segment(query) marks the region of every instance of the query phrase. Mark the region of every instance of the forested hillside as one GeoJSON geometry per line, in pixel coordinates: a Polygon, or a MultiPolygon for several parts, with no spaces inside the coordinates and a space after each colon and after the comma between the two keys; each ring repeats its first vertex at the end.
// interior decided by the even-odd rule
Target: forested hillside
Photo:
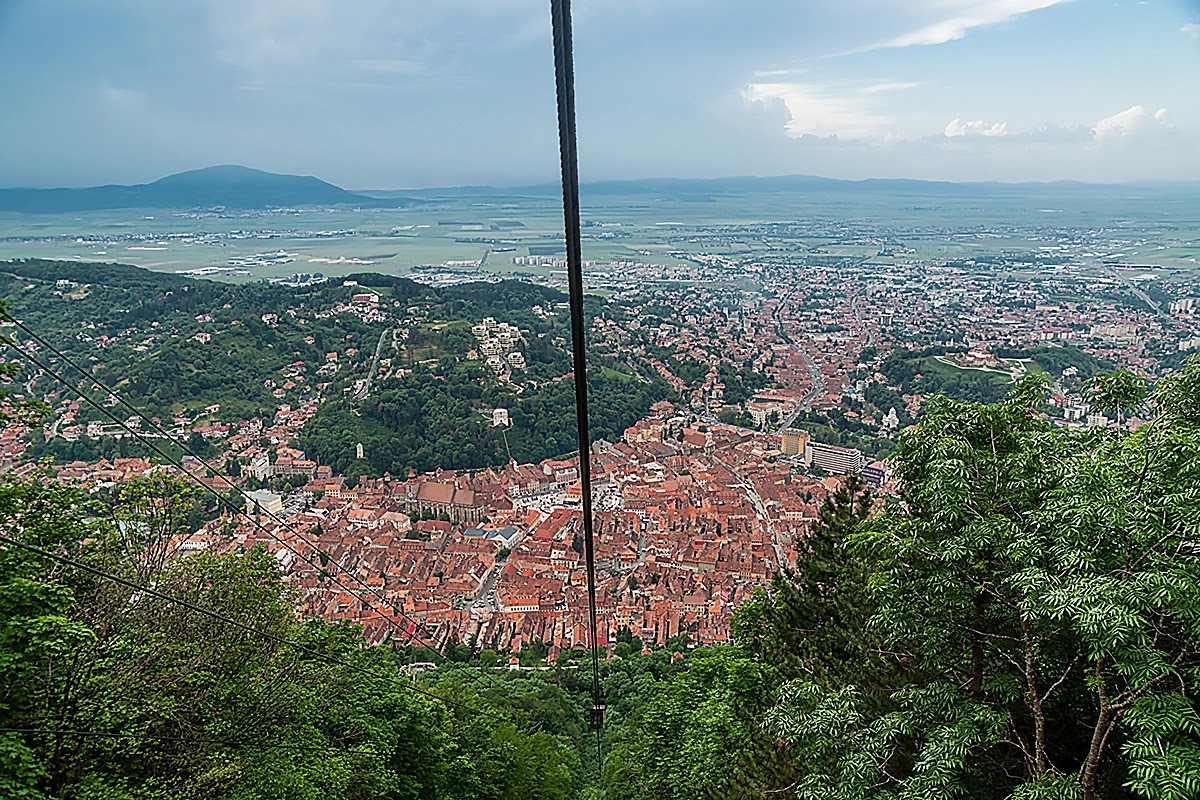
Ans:
{"type": "MultiPolygon", "coordinates": [[[[403,369],[377,382],[378,391],[359,404],[326,402],[306,427],[302,441],[308,453],[342,473],[374,475],[503,465],[511,458],[526,464],[578,452],[573,374],[568,345],[570,335],[566,312],[537,317],[528,310],[536,303],[548,307],[565,298],[552,290],[510,282],[484,288],[469,285],[442,290],[439,318],[475,321],[489,316],[529,331],[519,346],[526,365],[501,381],[472,350],[478,346],[466,323],[409,330],[403,369]],[[497,408],[508,410],[510,426],[494,428],[490,410],[497,408]],[[356,459],[356,444],[364,444],[364,460],[356,459]]],[[[616,440],[656,402],[670,396],[670,388],[656,375],[638,375],[633,367],[599,355],[589,356],[590,430],[593,439],[616,440]]],[[[598,309],[590,302],[586,312],[592,317],[598,309]]]]}
{"type": "MultiPolygon", "coordinates": [[[[344,473],[374,474],[501,465],[511,456],[528,463],[562,455],[577,448],[569,350],[570,332],[561,291],[518,281],[466,284],[435,289],[403,278],[374,274],[298,288],[259,283],[233,284],[194,279],[117,264],[28,261],[0,263],[0,300],[13,316],[150,416],[164,420],[201,415],[214,406],[213,420],[236,422],[259,416],[269,419],[281,405],[321,404],[300,441],[310,455],[344,473]],[[472,351],[479,346],[470,328],[486,317],[518,327],[525,366],[502,379],[472,351]],[[505,435],[491,426],[490,409],[510,408],[512,426],[505,435]],[[374,390],[361,398],[353,391],[370,373],[376,364],[374,390]],[[379,298],[373,303],[353,303],[353,296],[364,293],[379,298]],[[361,442],[370,456],[355,463],[355,446],[361,442]]],[[[592,358],[595,437],[616,438],[670,391],[656,374],[604,358],[592,358]]],[[[112,439],[51,439],[34,435],[30,456],[72,460],[139,454],[136,443],[112,439]]],[[[34,394],[72,401],[50,377],[29,370],[34,394]]],[[[58,364],[65,376],[100,399],[101,392],[74,369],[58,364]]],[[[103,414],[84,405],[73,412],[74,422],[108,421],[103,414]]],[[[596,315],[599,302],[589,297],[586,313],[596,315]]]]}
{"type": "MultiPolygon", "coordinates": [[[[214,404],[223,405],[225,417],[232,420],[274,411],[279,402],[264,381],[281,378],[283,369],[298,361],[319,365],[328,348],[377,339],[380,329],[349,313],[316,318],[316,312],[350,300],[356,287],[326,284],[296,289],[260,283],[230,284],[150,271],[127,265],[37,261],[0,263],[0,297],[8,312],[71,357],[87,363],[94,377],[123,392],[150,415],[166,418],[214,404]],[[270,325],[262,320],[265,314],[277,317],[270,325]]],[[[404,279],[389,279],[394,299],[405,303],[432,299],[429,288],[404,279]]]]}
{"type": "MultiPolygon", "coordinates": [[[[332,403],[322,408],[306,428],[303,441],[308,452],[340,472],[350,474],[406,474],[410,468],[423,473],[439,468],[454,469],[504,465],[510,457],[524,464],[578,452],[573,380],[550,382],[535,390],[518,393],[509,387],[487,387],[481,367],[470,365],[447,366],[438,374],[427,370],[385,384],[378,398],[358,410],[332,403]],[[506,407],[512,426],[498,429],[478,408],[506,407]],[[355,460],[355,444],[365,443],[365,460],[355,460]]],[[[664,398],[668,390],[660,381],[636,381],[624,373],[612,378],[602,374],[588,379],[592,408],[590,433],[594,439],[618,440],[625,429],[642,417],[653,403],[664,398]]]]}
{"type": "MultiPolygon", "coordinates": [[[[966,352],[966,348],[937,346],[920,350],[898,349],[883,359],[879,369],[892,385],[900,387],[904,393],[928,395],[942,393],[954,399],[981,402],[997,402],[1003,399],[1012,387],[1012,380],[1009,375],[994,369],[960,368],[943,359],[946,355],[966,352]]],[[[1021,348],[998,348],[995,355],[999,358],[1021,363],[1028,372],[1047,374],[1073,388],[1098,373],[1114,369],[1114,365],[1072,346],[1021,348]],[[1064,373],[1069,371],[1069,377],[1064,380],[1064,373]]],[[[1005,369],[1013,368],[1011,362],[1005,369]]]]}

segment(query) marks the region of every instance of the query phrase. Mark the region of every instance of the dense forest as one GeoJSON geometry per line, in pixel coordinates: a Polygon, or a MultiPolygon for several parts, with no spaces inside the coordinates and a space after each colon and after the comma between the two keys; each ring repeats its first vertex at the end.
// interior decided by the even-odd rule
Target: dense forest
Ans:
{"type": "MultiPolygon", "coordinates": [[[[447,368],[439,378],[425,371],[386,384],[378,397],[358,411],[332,402],[321,408],[305,429],[302,441],[307,452],[342,474],[406,474],[410,468],[423,473],[437,468],[464,469],[504,465],[510,457],[524,464],[578,452],[573,380],[561,380],[519,393],[507,388],[481,385],[482,369],[473,364],[447,368]],[[507,407],[512,426],[496,428],[479,408],[507,407]],[[364,460],[355,459],[355,444],[364,443],[364,460]]],[[[588,378],[591,402],[590,431],[593,439],[615,440],[670,391],[661,380],[635,381],[627,375],[612,377],[600,374],[588,378]]]]}

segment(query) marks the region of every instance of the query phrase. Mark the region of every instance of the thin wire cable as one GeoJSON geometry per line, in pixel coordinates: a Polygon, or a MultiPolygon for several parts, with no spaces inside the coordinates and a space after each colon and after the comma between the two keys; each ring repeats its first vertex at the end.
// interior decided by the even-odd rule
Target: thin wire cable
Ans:
{"type": "MultiPolygon", "coordinates": [[[[318,658],[367,676],[395,681],[395,676],[387,673],[370,670],[340,658],[326,654],[287,637],[264,631],[188,601],[126,579],[93,566],[0,534],[0,543],[21,549],[33,554],[89,573],[95,576],[190,610],[276,643],[288,646],[318,658]]],[[[473,707],[467,704],[445,698],[410,683],[398,682],[411,691],[470,712],[502,721],[508,721],[499,715],[473,707]]]]}
{"type": "MultiPolygon", "coordinates": [[[[130,435],[147,446],[214,496],[226,509],[245,517],[259,530],[320,573],[325,571],[325,565],[319,565],[269,530],[257,519],[246,510],[236,508],[219,492],[185,467],[177,460],[85,393],[15,342],[7,342],[26,358],[71,390],[92,407],[101,412],[130,435]]],[[[97,387],[146,422],[152,428],[186,454],[203,462],[201,458],[144,415],[139,409],[89,373],[71,358],[20,321],[0,310],[0,317],[13,323],[39,344],[64,361],[97,387]]],[[[414,630],[408,631],[398,626],[393,618],[385,616],[380,609],[373,607],[352,589],[334,576],[328,576],[336,585],[352,595],[357,595],[367,610],[376,611],[379,619],[405,634],[409,644],[421,644],[415,638],[416,631],[422,629],[422,624],[408,616],[352,572],[338,564],[337,569],[362,586],[386,608],[412,624],[414,630]]],[[[310,541],[272,512],[263,510],[268,516],[297,539],[314,550],[319,550],[310,541]]],[[[221,479],[244,499],[249,500],[248,494],[222,474],[221,479]]],[[[479,676],[487,673],[467,667],[476,688],[482,688],[479,676]]],[[[493,677],[489,675],[490,689],[500,685],[493,677]]]]}
{"type": "MultiPolygon", "coordinates": [[[[268,529],[248,511],[234,506],[219,492],[207,484],[196,474],[184,467],[181,462],[93,399],[18,344],[10,344],[38,367],[70,389],[91,406],[105,415],[128,434],[147,446],[154,452],[214,496],[222,506],[233,513],[242,515],[262,532],[319,572],[324,572],[328,564],[320,564],[299,552],[268,529]]],[[[0,316],[12,322],[39,344],[73,368],[98,388],[135,414],[157,433],[185,454],[203,462],[202,458],[174,438],[160,426],[145,416],[142,411],[105,384],[92,376],[67,355],[20,322],[0,311],[0,316]]],[[[338,564],[336,570],[361,585],[387,608],[413,625],[415,630],[404,632],[412,643],[421,624],[409,617],[352,572],[338,564]]],[[[319,552],[319,548],[273,512],[260,507],[260,511],[305,545],[319,552]]],[[[218,475],[228,488],[253,503],[247,492],[235,484],[226,475],[218,475]]],[[[354,596],[359,593],[331,575],[328,580],[354,596]]],[[[380,611],[368,604],[367,610],[380,611]]],[[[393,621],[381,614],[381,619],[393,621]]]]}
{"type": "MultiPolygon", "coordinates": [[[[89,731],[41,728],[0,727],[0,733],[14,733],[30,735],[48,735],[87,738],[130,739],[179,743],[211,745],[233,748],[249,747],[255,750],[280,750],[333,752],[345,755],[367,755],[384,758],[391,757],[391,753],[373,749],[349,750],[332,744],[318,745],[309,745],[274,742],[233,741],[200,737],[189,737],[109,731],[89,731]]],[[[346,747],[355,747],[351,743],[346,747]]]]}
{"type": "MultiPolygon", "coordinates": [[[[178,461],[174,459],[155,444],[146,439],[138,431],[134,430],[108,410],[98,404],[90,397],[71,384],[62,376],[53,370],[49,366],[30,354],[18,345],[12,342],[8,343],[20,352],[33,363],[41,369],[69,388],[90,405],[105,414],[128,433],[141,441],[169,462],[210,492],[229,508],[244,515],[257,527],[273,539],[315,568],[318,567],[312,560],[308,559],[285,542],[268,530],[257,520],[245,512],[230,506],[224,496],[199,480],[197,476],[182,466],[178,461]]],[[[83,372],[80,368],[53,346],[43,340],[22,324],[17,322],[23,329],[53,352],[57,353],[78,371],[83,372]]],[[[489,679],[493,683],[488,688],[479,683],[479,675],[484,674],[479,671],[467,668],[467,672],[471,677],[472,682],[477,689],[494,688],[500,685],[495,678],[489,675],[489,679]]],[[[309,542],[284,523],[280,522],[281,525],[302,541],[311,546],[309,542]]],[[[353,591],[339,581],[334,582],[349,593],[353,591]]],[[[248,728],[253,725],[254,721],[248,721],[241,727],[248,728]]],[[[244,496],[245,492],[233,484],[233,488],[244,496]]],[[[92,379],[103,390],[108,390],[104,385],[92,379]]],[[[345,574],[349,575],[357,580],[356,576],[342,568],[345,574]]],[[[133,411],[141,416],[141,412],[133,406],[133,411]]],[[[413,634],[408,632],[410,642],[413,642],[413,634]]],[[[542,730],[540,723],[535,725],[536,730],[542,730]]],[[[437,695],[430,693],[426,693],[433,697],[441,698],[437,695]]],[[[186,452],[198,458],[192,453],[181,446],[186,452]]],[[[397,613],[404,615],[389,604],[397,613]]],[[[415,621],[407,618],[416,625],[415,621]]],[[[388,620],[390,622],[394,625],[394,621],[388,620]]],[[[173,441],[168,435],[168,440],[173,441]]],[[[128,405],[127,401],[121,401],[128,405]]],[[[163,435],[167,436],[164,431],[163,435]]]]}
{"type": "MultiPolygon", "coordinates": [[[[325,572],[325,566],[304,555],[267,528],[254,516],[247,511],[234,506],[219,492],[207,484],[175,458],[68,381],[60,374],[16,343],[9,343],[24,357],[71,390],[92,407],[104,414],[127,433],[135,438],[214,496],[227,510],[245,517],[258,529],[307,564],[320,572],[325,572]]],[[[90,380],[99,388],[115,398],[141,418],[146,419],[141,411],[96,379],[91,377],[77,364],[53,345],[47,342],[22,323],[4,315],[38,342],[90,380]]],[[[416,643],[415,632],[422,626],[380,595],[356,575],[338,564],[338,570],[364,586],[389,609],[413,625],[413,631],[401,631],[408,637],[409,643],[416,643]]],[[[292,527],[268,510],[269,516],[297,539],[317,551],[319,549],[292,527]]],[[[187,455],[202,461],[196,454],[175,440],[159,426],[147,419],[148,424],[187,455]]],[[[221,476],[228,486],[245,499],[250,500],[248,494],[225,476],[221,476]]],[[[325,573],[334,584],[352,595],[356,594],[355,590],[336,578],[325,573]]],[[[381,614],[380,619],[399,629],[394,620],[381,614]]],[[[379,612],[378,608],[373,607],[359,596],[367,610],[379,612]]],[[[183,538],[185,542],[194,532],[183,538]]]]}
{"type": "Polygon", "coordinates": [[[558,121],[572,336],[572,346],[578,437],[579,441],[581,491],[592,657],[593,689],[593,716],[597,742],[597,769],[602,775],[601,698],[599,671],[599,653],[594,555],[593,512],[590,461],[590,444],[587,384],[578,162],[570,0],[551,0],[558,121]]]}
{"type": "MultiPolygon", "coordinates": [[[[144,438],[139,432],[132,429],[127,424],[68,382],[60,375],[16,344],[11,344],[23,355],[45,372],[70,388],[90,405],[105,414],[128,433],[136,438],[213,494],[230,509],[243,514],[257,527],[273,539],[314,568],[318,568],[316,563],[306,557],[268,530],[257,520],[245,512],[230,506],[224,496],[199,480],[197,476],[193,474],[155,444],[144,438]]],[[[468,668],[466,673],[471,676],[471,682],[477,689],[494,688],[500,685],[494,677],[488,676],[490,685],[485,687],[480,681],[481,671],[468,668]]],[[[78,371],[82,372],[78,366],[74,364],[56,348],[31,332],[28,328],[22,325],[22,329],[29,333],[50,350],[57,353],[78,371]]],[[[281,525],[306,544],[312,545],[282,521],[281,525]]],[[[348,592],[354,594],[352,590],[340,581],[333,579],[336,584],[348,592]]],[[[255,723],[248,720],[243,727],[247,729],[255,723]]],[[[416,622],[405,616],[414,626],[414,633],[418,626],[416,622]]],[[[412,632],[406,632],[410,642],[414,641],[412,632]]],[[[394,605],[388,604],[394,612],[404,615],[396,609],[394,605]]],[[[395,626],[394,621],[382,616],[381,618],[395,626]]],[[[345,574],[357,579],[352,573],[342,569],[345,574]]],[[[239,487],[233,486],[236,491],[246,495],[239,487]]],[[[107,390],[104,385],[93,379],[102,389],[107,390]]],[[[141,412],[134,406],[133,411],[141,416],[141,412]]],[[[537,730],[541,730],[540,722],[534,726],[537,730]]],[[[196,457],[193,453],[181,447],[186,452],[196,457]]],[[[163,432],[164,437],[168,435],[163,432]]]]}
{"type": "MultiPolygon", "coordinates": [[[[176,459],[67,380],[61,375],[13,341],[6,342],[41,369],[68,388],[92,407],[105,415],[127,433],[144,444],[211,494],[230,512],[244,516],[259,530],[313,568],[323,573],[324,568],[283,540],[247,511],[231,505],[225,497],[185,467],[176,459]]],[[[60,358],[108,396],[112,397],[185,454],[204,462],[200,457],[143,414],[141,410],[83,369],[77,362],[6,311],[0,309],[0,318],[8,320],[53,354],[60,358]]],[[[352,572],[338,564],[338,570],[363,587],[387,609],[413,625],[413,631],[407,631],[376,607],[359,598],[367,609],[377,612],[378,618],[407,637],[407,644],[425,648],[441,657],[444,665],[449,662],[442,651],[423,644],[415,638],[416,631],[422,629],[422,624],[407,615],[352,572]]],[[[506,693],[506,682],[490,672],[465,664],[453,671],[467,675],[472,687],[483,693],[489,690],[499,690],[503,697],[506,693]]],[[[282,528],[314,551],[319,550],[294,528],[272,512],[263,511],[282,528]]],[[[227,476],[219,475],[226,485],[246,500],[250,499],[245,490],[230,481],[227,476]]],[[[545,731],[542,721],[526,719],[526,726],[537,732],[545,731]]],[[[327,576],[334,584],[354,596],[354,590],[334,576],[327,576]]]]}
{"type": "MultiPolygon", "coordinates": [[[[105,415],[129,434],[140,441],[216,497],[227,508],[246,517],[262,532],[314,568],[321,569],[313,560],[305,556],[273,533],[245,511],[232,506],[225,497],[184,467],[181,463],[145,437],[51,368],[17,344],[9,342],[10,346],[18,350],[23,356],[71,390],[91,406],[105,415]]],[[[0,316],[4,316],[12,321],[44,347],[56,354],[99,387],[113,396],[139,416],[144,418],[140,410],[130,404],[102,383],[88,375],[66,355],[9,315],[0,312],[0,316]]],[[[466,672],[475,688],[481,690],[500,688],[503,684],[489,673],[486,687],[481,681],[482,671],[468,667],[466,672]]],[[[414,624],[414,632],[403,631],[394,621],[380,614],[380,618],[389,623],[407,635],[410,643],[414,643],[414,633],[420,627],[416,622],[399,611],[394,605],[383,601],[393,611],[414,624]]],[[[311,543],[280,519],[272,515],[275,520],[298,539],[312,548],[311,543]]],[[[163,429],[154,426],[162,435],[193,457],[200,458],[175,441],[163,429]]],[[[353,590],[335,578],[331,578],[334,583],[349,593],[354,594],[353,590]]],[[[225,480],[227,484],[245,498],[246,494],[241,488],[225,480]]],[[[361,579],[338,565],[341,571],[361,583],[361,579]]],[[[535,719],[533,730],[541,731],[544,727],[535,719]]],[[[246,728],[254,723],[248,721],[246,728]]]]}

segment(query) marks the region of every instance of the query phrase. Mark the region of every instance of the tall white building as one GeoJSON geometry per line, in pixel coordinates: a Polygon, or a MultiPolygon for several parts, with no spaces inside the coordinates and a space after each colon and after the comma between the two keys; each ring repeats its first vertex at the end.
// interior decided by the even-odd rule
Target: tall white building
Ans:
{"type": "Polygon", "coordinates": [[[283,508],[282,496],[273,492],[261,490],[246,493],[248,504],[247,511],[251,513],[263,513],[276,515],[282,512],[283,508]]]}
{"type": "Polygon", "coordinates": [[[811,441],[807,445],[805,452],[805,463],[810,466],[815,464],[827,473],[839,475],[858,473],[862,471],[864,461],[862,453],[856,449],[840,447],[811,441]]]}

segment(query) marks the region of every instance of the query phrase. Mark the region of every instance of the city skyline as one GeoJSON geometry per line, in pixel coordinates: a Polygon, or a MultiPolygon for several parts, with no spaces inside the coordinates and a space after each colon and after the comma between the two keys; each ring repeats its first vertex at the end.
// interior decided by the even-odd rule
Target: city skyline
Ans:
{"type": "MultiPolygon", "coordinates": [[[[767,0],[748,8],[704,0],[636,4],[623,0],[583,0],[575,4],[581,163],[584,180],[810,174],[839,178],[898,177],[933,180],[1126,182],[1200,179],[1199,112],[1189,98],[1200,72],[1200,11],[1187,2],[1063,2],[1059,0],[961,0],[909,3],[900,8],[870,0],[793,5],[767,0]]],[[[555,179],[557,167],[548,11],[540,0],[408,4],[401,12],[386,2],[231,3],[218,1],[168,6],[125,0],[99,9],[77,2],[10,2],[0,8],[0,78],[17,120],[0,141],[0,185],[42,187],[144,182],[187,169],[228,162],[290,174],[312,174],[350,189],[531,184],[555,179]]]]}

